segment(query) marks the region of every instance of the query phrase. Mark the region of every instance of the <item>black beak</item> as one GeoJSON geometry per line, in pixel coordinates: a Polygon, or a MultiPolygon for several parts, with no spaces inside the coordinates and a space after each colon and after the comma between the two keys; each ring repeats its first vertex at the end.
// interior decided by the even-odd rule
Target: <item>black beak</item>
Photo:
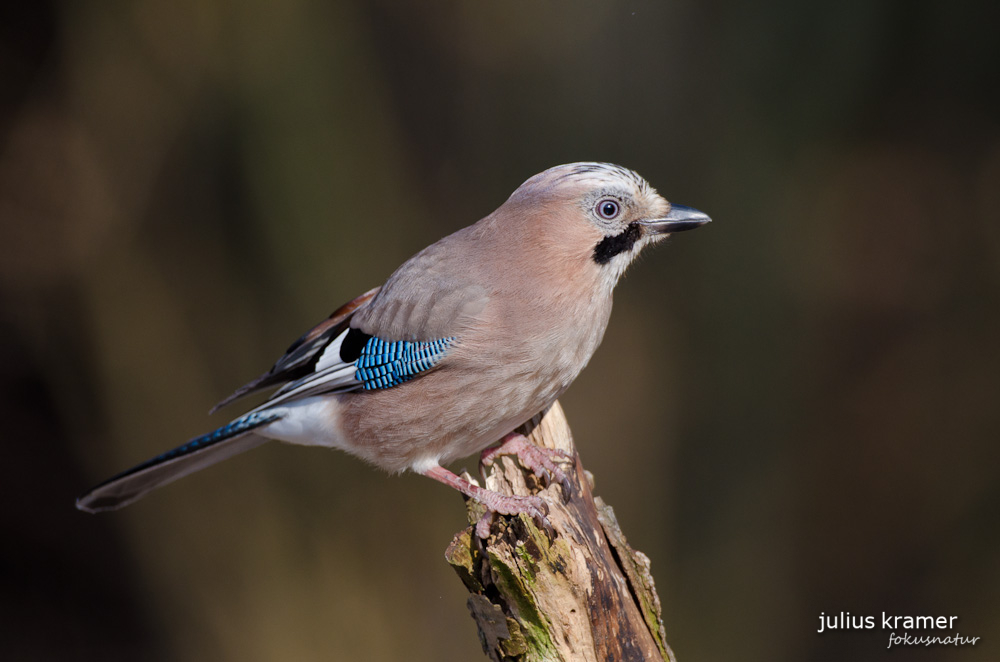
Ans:
{"type": "Polygon", "coordinates": [[[665,234],[679,232],[697,228],[711,221],[710,217],[695,208],[679,205],[674,203],[666,217],[659,219],[654,219],[638,222],[642,227],[654,234],[665,234]]]}

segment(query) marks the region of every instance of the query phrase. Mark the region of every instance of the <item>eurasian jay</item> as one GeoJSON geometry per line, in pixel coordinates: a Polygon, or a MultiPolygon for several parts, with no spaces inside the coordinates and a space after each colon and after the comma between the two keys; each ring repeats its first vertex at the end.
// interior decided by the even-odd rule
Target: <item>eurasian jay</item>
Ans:
{"type": "Polygon", "coordinates": [[[267,387],[279,387],[266,402],[222,427],[108,479],[78,499],[77,508],[90,512],[117,509],[165,484],[270,440],[342,449],[392,473],[411,470],[454,487],[498,514],[544,516],[545,504],[537,497],[504,496],[479,486],[443,468],[446,463],[476,453],[514,452],[535,473],[561,476],[552,451],[545,452],[512,431],[554,402],[582,371],[602,340],[612,307],[612,292],[622,274],[643,248],[673,233],[699,227],[711,219],[693,208],[668,203],[637,173],[617,165],[585,162],[557,166],[527,179],[495,212],[420,251],[395,271],[384,284],[352,300],[296,341],[268,372],[242,387],[215,408],[267,387]],[[501,447],[483,450],[500,439],[501,447]]]}

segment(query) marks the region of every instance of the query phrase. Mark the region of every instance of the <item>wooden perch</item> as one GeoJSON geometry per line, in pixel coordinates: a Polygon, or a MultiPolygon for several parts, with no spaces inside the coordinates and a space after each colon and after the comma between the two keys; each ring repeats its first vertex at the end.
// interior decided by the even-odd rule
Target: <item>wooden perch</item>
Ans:
{"type": "MultiPolygon", "coordinates": [[[[548,520],[553,530],[548,533],[526,516],[496,518],[488,540],[479,539],[472,526],[456,534],[445,555],[471,593],[467,604],[477,624],[484,651],[493,661],[541,661],[676,660],[665,640],[659,600],[650,571],[649,558],[629,547],[610,507],[592,495],[592,476],[582,468],[562,408],[557,403],[520,429],[536,445],[567,451],[575,460],[575,466],[563,466],[572,484],[565,501],[559,484],[542,489],[535,477],[521,468],[513,456],[499,456],[485,479],[488,488],[507,494],[526,495],[541,493],[549,507],[548,520]]],[[[481,505],[468,500],[469,519],[474,525],[483,513],[481,505]]]]}

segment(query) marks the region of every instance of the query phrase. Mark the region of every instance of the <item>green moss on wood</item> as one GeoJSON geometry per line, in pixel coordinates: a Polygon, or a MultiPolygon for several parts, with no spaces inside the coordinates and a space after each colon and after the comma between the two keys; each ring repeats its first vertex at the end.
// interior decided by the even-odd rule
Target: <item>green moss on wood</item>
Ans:
{"type": "MultiPolygon", "coordinates": [[[[522,567],[512,567],[506,559],[488,550],[488,559],[494,583],[500,594],[508,603],[519,624],[527,648],[525,660],[547,660],[558,659],[557,650],[553,643],[549,624],[539,610],[535,601],[534,590],[537,585],[536,576],[539,566],[524,550],[519,550],[518,557],[524,555],[527,560],[522,567]]],[[[526,527],[530,539],[536,539],[542,536],[528,516],[520,516],[521,524],[526,527]]]]}
{"type": "Polygon", "coordinates": [[[528,644],[517,620],[507,616],[506,620],[510,635],[510,639],[500,640],[500,648],[504,655],[508,657],[515,657],[523,655],[528,652],[528,644]]]}
{"type": "Polygon", "coordinates": [[[479,552],[473,549],[471,529],[466,529],[456,534],[446,551],[445,558],[454,569],[470,592],[479,593],[483,592],[483,587],[478,577],[476,570],[478,564],[479,552]]]}

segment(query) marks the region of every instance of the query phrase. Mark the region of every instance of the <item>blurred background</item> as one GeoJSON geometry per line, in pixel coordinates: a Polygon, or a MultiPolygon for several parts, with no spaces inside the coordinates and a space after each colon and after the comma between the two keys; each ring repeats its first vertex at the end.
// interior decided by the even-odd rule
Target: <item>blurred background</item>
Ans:
{"type": "Polygon", "coordinates": [[[959,633],[983,638],[975,648],[910,648],[895,655],[917,660],[996,659],[1000,621],[1000,12],[997,2],[849,0],[836,3],[647,1],[607,3],[320,1],[117,0],[6,4],[0,19],[0,487],[4,544],[0,550],[0,657],[6,660],[483,660],[463,587],[443,559],[444,548],[465,520],[459,495],[419,476],[388,477],[338,452],[269,445],[184,480],[114,514],[92,517],[73,510],[74,498],[95,482],[225,422],[235,409],[208,417],[210,406],[270,365],[294,338],[339,305],[380,282],[414,251],[494,210],[525,178],[552,165],[579,160],[610,160],[638,170],[669,199],[705,210],[716,223],[647,254],[621,285],[605,344],[563,401],[583,458],[634,546],[650,555],[670,644],[683,660],[882,660],[888,653],[886,631],[816,633],[820,613],[957,615],[959,633]]]}

